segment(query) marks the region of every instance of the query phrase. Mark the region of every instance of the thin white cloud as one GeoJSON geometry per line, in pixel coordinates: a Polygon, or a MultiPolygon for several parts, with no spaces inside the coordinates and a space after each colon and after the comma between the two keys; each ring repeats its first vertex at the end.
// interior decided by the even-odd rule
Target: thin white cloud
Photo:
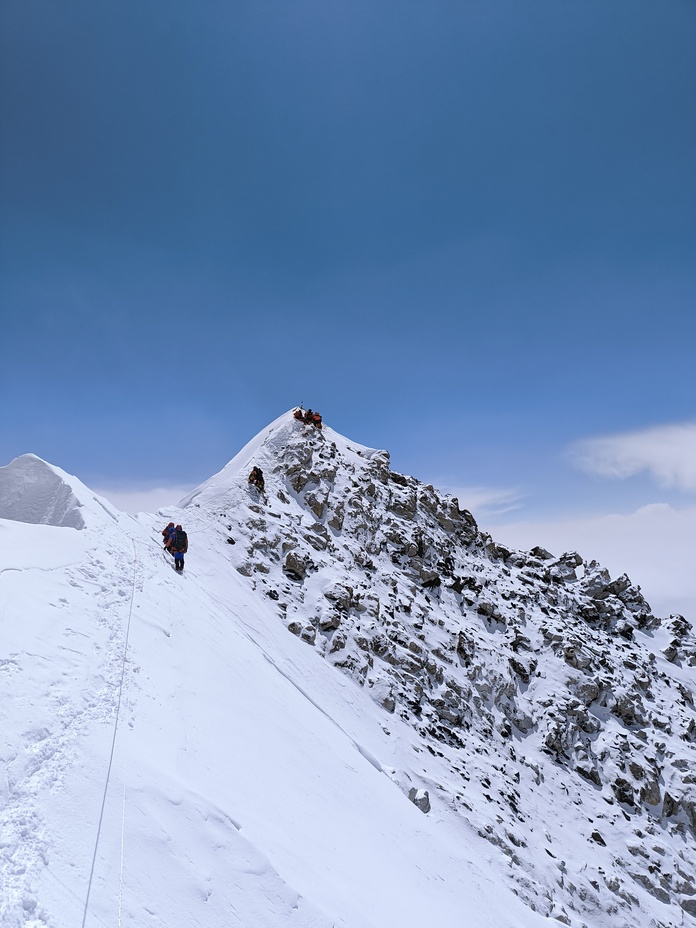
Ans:
{"type": "Polygon", "coordinates": [[[607,477],[623,479],[642,473],[648,473],[658,481],[661,486],[672,487],[687,491],[696,491],[696,422],[652,427],[638,431],[582,441],[571,447],[570,453],[576,464],[586,471],[607,477]]]}
{"type": "Polygon", "coordinates": [[[626,572],[639,585],[656,614],[665,615],[679,611],[696,625],[696,572],[694,568],[694,542],[696,538],[696,507],[674,508],[666,503],[645,505],[629,515],[607,514],[552,521],[530,521],[500,524],[488,528],[496,541],[526,551],[539,544],[555,555],[577,550],[586,560],[597,559],[614,577],[626,572]]]}
{"type": "Polygon", "coordinates": [[[525,495],[515,488],[477,486],[454,486],[443,480],[434,482],[436,486],[445,492],[455,496],[459,501],[460,506],[472,512],[477,519],[482,515],[501,515],[519,508],[525,495]]]}
{"type": "Polygon", "coordinates": [[[133,514],[140,512],[154,512],[162,508],[175,507],[181,499],[191,492],[192,486],[179,485],[168,487],[160,487],[145,489],[135,487],[131,488],[94,488],[95,492],[109,500],[117,509],[133,514]]]}

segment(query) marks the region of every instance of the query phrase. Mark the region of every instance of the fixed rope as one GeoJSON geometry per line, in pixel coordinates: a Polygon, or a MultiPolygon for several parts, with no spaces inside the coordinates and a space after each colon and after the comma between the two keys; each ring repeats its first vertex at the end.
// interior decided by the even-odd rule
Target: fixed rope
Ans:
{"type": "MultiPolygon", "coordinates": [[[[123,896],[124,855],[125,841],[126,801],[128,763],[128,750],[124,751],[123,774],[122,803],[120,850],[119,883],[118,906],[118,928],[121,928],[122,920],[123,896]]],[[[130,691],[131,673],[126,677],[125,694],[125,702],[126,712],[128,712],[130,705],[130,691]]]]}
{"type": "MultiPolygon", "coordinates": [[[[123,691],[132,616],[136,585],[137,571],[137,550],[133,539],[133,576],[129,611],[126,630],[116,712],[109,759],[92,861],[82,921],[82,928],[85,928],[94,873],[110,778],[113,763],[123,691]]],[[[123,848],[125,821],[125,774],[124,777],[124,787],[122,817],[121,852],[121,866],[119,896],[119,927],[121,923],[122,886],[123,864],[123,848]]]]}

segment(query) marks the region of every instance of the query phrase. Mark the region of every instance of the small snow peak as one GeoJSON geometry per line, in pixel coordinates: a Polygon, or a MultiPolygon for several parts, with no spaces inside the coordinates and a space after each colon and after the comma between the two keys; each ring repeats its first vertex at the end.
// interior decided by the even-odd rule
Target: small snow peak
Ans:
{"type": "Polygon", "coordinates": [[[346,438],[324,424],[322,428],[295,418],[294,409],[290,409],[264,428],[250,441],[217,473],[196,488],[179,503],[180,507],[205,504],[217,506],[231,501],[231,497],[240,486],[246,486],[248,475],[253,466],[258,466],[267,474],[281,469],[286,472],[296,466],[300,458],[306,464],[315,452],[325,447],[327,454],[341,457],[356,465],[366,466],[374,463],[389,467],[389,455],[387,451],[369,448],[346,438]]]}
{"type": "Polygon", "coordinates": [[[34,524],[41,524],[82,529],[86,526],[81,512],[82,504],[77,498],[72,488],[55,468],[33,454],[24,454],[0,469],[0,518],[34,524]]]}

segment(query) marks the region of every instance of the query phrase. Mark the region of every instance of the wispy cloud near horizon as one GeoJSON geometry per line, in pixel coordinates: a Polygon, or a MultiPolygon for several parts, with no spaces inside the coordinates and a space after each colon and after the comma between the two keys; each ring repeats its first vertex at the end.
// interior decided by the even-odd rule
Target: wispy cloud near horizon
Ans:
{"type": "Polygon", "coordinates": [[[606,477],[617,479],[625,479],[643,473],[650,474],[662,487],[671,487],[690,492],[696,491],[696,422],[683,423],[657,426],[641,430],[581,441],[570,447],[569,454],[574,463],[584,471],[606,477]]]}
{"type": "Polygon", "coordinates": [[[155,512],[163,508],[170,507],[174,508],[192,490],[193,486],[176,485],[168,487],[143,488],[138,486],[113,488],[103,487],[94,487],[95,492],[109,500],[117,509],[134,515],[139,512],[155,512]]]}
{"type": "Polygon", "coordinates": [[[519,509],[526,494],[515,487],[461,486],[455,486],[442,479],[435,484],[441,490],[454,496],[458,499],[461,506],[469,510],[478,518],[479,513],[485,516],[500,515],[519,509]]]}

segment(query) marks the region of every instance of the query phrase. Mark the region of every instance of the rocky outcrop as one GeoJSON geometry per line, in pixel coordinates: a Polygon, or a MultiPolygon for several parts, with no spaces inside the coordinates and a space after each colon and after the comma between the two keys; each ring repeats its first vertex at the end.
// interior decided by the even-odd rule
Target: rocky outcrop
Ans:
{"type": "MultiPolygon", "coordinates": [[[[660,624],[637,586],[625,575],[614,578],[602,566],[571,551],[556,557],[541,547],[521,553],[494,542],[454,498],[390,470],[387,453],[339,447],[324,432],[290,431],[286,446],[263,462],[269,504],[259,512],[235,513],[234,547],[227,546],[231,563],[277,603],[280,622],[371,695],[388,719],[395,714],[411,726],[422,750],[444,758],[463,786],[459,794],[441,797],[503,854],[519,895],[543,913],[572,925],[595,924],[603,892],[611,893],[613,911],[604,911],[601,924],[637,928],[644,924],[641,906],[664,905],[663,928],[694,915],[696,859],[696,740],[695,683],[682,672],[696,663],[693,628],[681,615],[660,624]],[[579,861],[563,850],[567,839],[550,815],[539,822],[539,811],[560,802],[573,813],[574,843],[585,841],[592,852],[579,861]],[[615,856],[608,837],[617,824],[635,839],[636,853],[615,856]],[[525,850],[516,834],[523,825],[534,844],[525,850]],[[554,879],[549,876],[547,861],[558,862],[554,879]]],[[[409,797],[425,812],[432,799],[426,790],[410,789],[409,797]]]]}

